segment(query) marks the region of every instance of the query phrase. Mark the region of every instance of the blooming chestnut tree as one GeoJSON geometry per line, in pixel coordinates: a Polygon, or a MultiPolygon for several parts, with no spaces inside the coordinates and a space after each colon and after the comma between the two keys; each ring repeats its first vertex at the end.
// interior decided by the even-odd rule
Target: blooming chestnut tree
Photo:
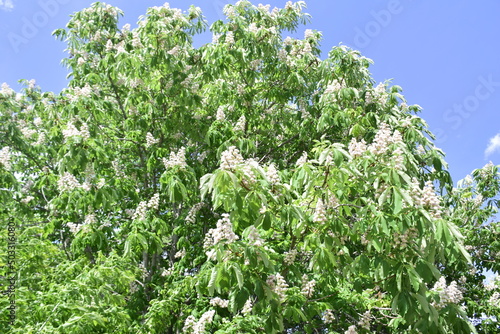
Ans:
{"type": "Polygon", "coordinates": [[[499,272],[499,225],[493,221],[500,184],[498,167],[488,164],[454,187],[441,151],[435,147],[425,122],[418,115],[420,107],[407,105],[399,87],[373,81],[368,70],[371,61],[345,46],[333,47],[326,57],[320,59],[321,32],[306,29],[303,38],[288,37],[309,19],[301,1],[273,9],[243,0],[223,8],[227,19],[211,24],[212,42],[195,49],[192,38],[207,28],[200,9],[192,6],[187,12],[165,6],[150,8],[134,28],[117,25],[121,10],[99,2],[73,15],[66,27],[53,33],[68,44],[69,57],[63,60],[70,71],[68,87],[59,93],[43,92],[32,80],[18,94],[4,84],[0,92],[0,225],[2,266],[6,263],[8,226],[15,224],[15,258],[14,289],[8,290],[10,276],[3,272],[3,295],[15,296],[16,314],[14,322],[3,316],[10,306],[9,298],[0,299],[1,326],[13,333],[484,333],[498,329],[500,281],[483,284],[485,271],[499,272]]]}

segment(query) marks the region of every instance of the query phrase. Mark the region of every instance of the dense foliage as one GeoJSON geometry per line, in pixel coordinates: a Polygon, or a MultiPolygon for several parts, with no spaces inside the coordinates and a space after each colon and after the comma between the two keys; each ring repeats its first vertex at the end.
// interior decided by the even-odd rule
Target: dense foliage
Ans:
{"type": "Polygon", "coordinates": [[[25,81],[25,89],[18,94],[4,84],[0,93],[0,183],[1,265],[6,269],[9,250],[15,249],[15,290],[8,290],[10,276],[4,272],[1,327],[16,333],[459,333],[491,333],[498,329],[500,281],[484,286],[484,270],[499,271],[499,223],[493,222],[500,185],[498,167],[488,164],[454,187],[441,152],[435,145],[424,121],[418,116],[419,106],[407,106],[400,87],[375,83],[368,72],[371,61],[345,46],[333,47],[325,59],[319,57],[320,32],[306,29],[302,40],[285,36],[307,21],[303,2],[289,3],[281,10],[243,1],[225,7],[226,20],[212,23],[213,42],[194,49],[192,37],[206,29],[200,8],[191,7],[187,13],[165,6],[150,8],[134,29],[116,27],[121,11],[101,2],[73,15],[66,28],[54,33],[68,44],[69,57],[63,61],[71,71],[68,88],[59,93],[42,92],[33,81],[25,81]],[[9,292],[15,294],[16,320],[9,324],[9,292]],[[15,239],[9,228],[15,224],[15,239]]]}

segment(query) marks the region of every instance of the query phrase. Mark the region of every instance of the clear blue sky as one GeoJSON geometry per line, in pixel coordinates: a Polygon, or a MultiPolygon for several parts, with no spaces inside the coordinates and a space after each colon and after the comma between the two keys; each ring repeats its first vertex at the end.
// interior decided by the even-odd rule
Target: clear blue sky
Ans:
{"type": "MultiPolygon", "coordinates": [[[[409,104],[418,104],[424,108],[422,115],[438,138],[436,145],[444,150],[455,182],[476,168],[480,168],[489,161],[500,164],[500,16],[500,0],[469,1],[393,0],[376,1],[372,0],[343,1],[335,0],[309,0],[307,10],[312,16],[312,22],[306,27],[323,32],[322,48],[324,57],[332,46],[342,43],[361,51],[363,55],[376,61],[371,70],[377,82],[393,78],[393,83],[402,86],[409,104]]],[[[36,79],[42,90],[59,92],[66,84],[66,71],[60,64],[66,44],[51,37],[51,31],[65,26],[70,14],[90,5],[94,1],[60,0],[0,0],[0,82],[6,82],[15,89],[18,79],[36,79]]],[[[222,18],[222,6],[236,1],[224,0],[177,0],[169,2],[171,7],[186,9],[191,4],[201,7],[209,23],[222,18]]],[[[139,16],[145,13],[147,7],[163,5],[164,1],[134,1],[116,0],[107,2],[122,9],[126,15],[120,22],[135,24],[139,16]]],[[[287,1],[261,0],[263,4],[283,7],[287,1]]],[[[210,41],[209,36],[199,38],[203,42],[210,41]]],[[[305,27],[301,27],[298,34],[302,36],[305,27]]]]}

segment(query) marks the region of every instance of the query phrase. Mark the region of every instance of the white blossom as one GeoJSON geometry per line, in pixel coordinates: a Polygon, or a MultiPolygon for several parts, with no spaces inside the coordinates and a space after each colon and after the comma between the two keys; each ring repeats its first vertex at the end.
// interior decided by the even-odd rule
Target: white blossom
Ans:
{"type": "Polygon", "coordinates": [[[180,49],[181,49],[179,45],[176,45],[176,46],[167,52],[167,53],[171,55],[176,56],[179,54],[180,49]]]}
{"type": "Polygon", "coordinates": [[[191,315],[186,318],[183,329],[183,332],[190,332],[194,334],[204,334],[205,332],[205,326],[209,323],[213,321],[213,318],[215,314],[215,310],[211,310],[206,312],[202,315],[198,321],[191,315]]]}
{"type": "Polygon", "coordinates": [[[5,96],[11,96],[15,94],[15,91],[12,89],[10,87],[6,82],[2,83],[0,93],[1,94],[5,96]]]}
{"type": "Polygon", "coordinates": [[[257,27],[256,23],[251,23],[248,28],[249,32],[254,33],[256,33],[260,30],[257,27]]]}
{"type": "Polygon", "coordinates": [[[308,161],[307,152],[303,152],[302,156],[297,160],[296,165],[300,167],[304,165],[308,161]]]}
{"type": "Polygon", "coordinates": [[[249,297],[245,303],[241,312],[245,315],[251,312],[252,310],[253,304],[251,299],[249,297]]]}
{"type": "Polygon", "coordinates": [[[498,292],[494,292],[491,297],[490,297],[488,301],[491,306],[496,307],[500,307],[500,293],[498,292]]]}
{"type": "Polygon", "coordinates": [[[280,273],[275,274],[277,275],[270,275],[267,280],[267,283],[273,291],[277,294],[280,301],[281,302],[283,302],[286,296],[286,290],[288,289],[288,285],[283,277],[280,273]]]}
{"type": "Polygon", "coordinates": [[[326,213],[326,209],[322,199],[320,198],[319,198],[316,204],[315,211],[314,210],[313,220],[314,222],[323,223],[327,221],[326,213]]]}
{"type": "Polygon", "coordinates": [[[360,157],[366,152],[367,147],[366,143],[363,138],[359,143],[355,138],[352,138],[350,142],[348,147],[349,153],[353,158],[360,157]]]}
{"type": "Polygon", "coordinates": [[[387,152],[388,148],[388,146],[391,142],[391,132],[389,126],[385,123],[381,123],[379,129],[376,134],[372,144],[370,144],[368,149],[374,154],[377,155],[383,154],[387,152]]]}
{"type": "Polygon", "coordinates": [[[70,174],[69,172],[65,172],[59,179],[57,183],[58,183],[58,187],[59,191],[63,192],[68,191],[72,191],[73,189],[81,187],[81,185],[74,175],[70,174]]]}
{"type": "Polygon", "coordinates": [[[304,39],[314,38],[314,31],[311,29],[306,29],[304,33],[304,39]]]}
{"type": "Polygon", "coordinates": [[[314,287],[315,289],[316,282],[314,279],[309,281],[307,276],[305,273],[302,278],[302,285],[301,292],[305,297],[310,298],[314,293],[314,287]]]}
{"type": "Polygon", "coordinates": [[[159,204],[159,193],[155,193],[151,199],[149,201],[147,205],[147,207],[152,209],[154,210],[158,210],[159,204]]]}
{"type": "Polygon", "coordinates": [[[11,161],[10,147],[6,146],[5,148],[4,146],[0,152],[0,164],[2,164],[6,170],[10,170],[11,168],[11,164],[10,159],[11,161]]]}
{"type": "Polygon", "coordinates": [[[327,309],[323,314],[323,316],[322,318],[324,323],[327,324],[328,324],[332,323],[335,319],[335,317],[332,310],[331,309],[327,309]]]}
{"type": "Polygon", "coordinates": [[[186,251],[187,250],[183,249],[179,251],[178,251],[174,254],[174,258],[181,258],[185,256],[186,255],[186,251]]]}
{"type": "Polygon", "coordinates": [[[154,138],[154,136],[149,132],[147,132],[146,137],[146,147],[150,147],[158,143],[159,141],[159,139],[154,138]]]}
{"type": "Polygon", "coordinates": [[[106,48],[106,52],[111,52],[109,51],[113,50],[114,46],[112,41],[109,38],[108,40],[105,47],[106,48]]]}
{"type": "Polygon", "coordinates": [[[463,299],[463,295],[456,282],[457,281],[452,281],[448,287],[443,275],[435,284],[431,291],[437,292],[439,296],[439,302],[433,302],[433,304],[436,308],[440,309],[446,306],[446,304],[457,304],[463,299]]]}
{"type": "Polygon", "coordinates": [[[247,239],[249,240],[250,245],[255,246],[262,246],[264,245],[264,241],[261,237],[256,227],[252,225],[247,229],[249,230],[247,239]]]}
{"type": "Polygon", "coordinates": [[[66,225],[70,230],[71,233],[75,234],[79,232],[82,229],[83,225],[79,224],[71,223],[73,222],[70,222],[66,223],[66,225]]]}
{"type": "Polygon", "coordinates": [[[278,184],[280,181],[280,177],[277,170],[276,169],[274,164],[271,164],[267,169],[266,173],[266,177],[272,185],[273,184],[278,184]]]}
{"type": "Polygon", "coordinates": [[[220,168],[224,170],[234,170],[236,166],[240,164],[244,161],[238,149],[234,146],[230,146],[228,149],[221,154],[221,163],[220,168]]]}
{"type": "Polygon", "coordinates": [[[147,211],[148,203],[147,201],[141,201],[137,207],[132,217],[133,220],[144,220],[146,216],[147,211]]]}
{"type": "Polygon", "coordinates": [[[205,205],[203,204],[205,203],[202,202],[198,203],[191,208],[186,217],[185,220],[188,223],[194,223],[195,221],[196,213],[205,205]]]}
{"type": "Polygon", "coordinates": [[[223,13],[230,19],[231,19],[235,18],[237,13],[236,14],[235,6],[234,6],[230,4],[226,4],[223,9],[223,13]]]}
{"type": "Polygon", "coordinates": [[[219,121],[224,121],[225,119],[225,114],[222,106],[219,106],[216,113],[216,120],[219,121]]]}
{"type": "Polygon", "coordinates": [[[370,329],[370,326],[371,312],[368,310],[364,312],[361,318],[358,323],[359,326],[368,330],[370,329]]]}
{"type": "Polygon", "coordinates": [[[233,31],[229,31],[226,33],[225,42],[225,43],[230,44],[234,44],[235,42],[234,38],[234,34],[233,31]]]}
{"type": "Polygon", "coordinates": [[[210,229],[206,235],[204,245],[205,249],[220,243],[223,244],[229,244],[234,242],[240,238],[233,232],[232,224],[229,218],[229,214],[224,213],[222,218],[217,221],[216,228],[210,229]]]}
{"type": "Polygon", "coordinates": [[[186,161],[185,160],[185,147],[181,147],[177,153],[171,152],[170,155],[169,159],[163,158],[163,162],[165,166],[166,170],[173,167],[178,166],[182,169],[184,169],[187,165],[186,161]]]}
{"type": "Polygon", "coordinates": [[[246,119],[244,115],[242,115],[238,120],[234,127],[234,131],[242,131],[242,133],[245,129],[246,123],[246,119]]]}
{"type": "Polygon", "coordinates": [[[84,224],[89,224],[96,223],[97,221],[96,217],[94,213],[89,213],[91,214],[87,214],[84,219],[84,224]]]}
{"type": "Polygon", "coordinates": [[[227,308],[229,304],[229,300],[222,299],[219,297],[215,297],[210,300],[210,305],[213,306],[217,306],[223,308],[227,308]]]}
{"type": "Polygon", "coordinates": [[[292,249],[292,250],[285,252],[284,255],[285,255],[284,260],[283,260],[286,265],[292,265],[295,261],[296,257],[298,253],[296,249],[292,249]]]}
{"type": "Polygon", "coordinates": [[[28,196],[24,198],[21,201],[22,203],[27,204],[35,198],[32,196],[28,196]]]}
{"type": "Polygon", "coordinates": [[[70,121],[62,132],[64,137],[66,141],[71,138],[76,137],[83,137],[81,138],[86,139],[90,138],[89,130],[88,127],[87,123],[82,123],[81,130],[78,130],[75,126],[72,121],[70,121]]]}
{"type": "Polygon", "coordinates": [[[348,330],[345,331],[344,334],[357,334],[356,327],[355,325],[350,325],[352,326],[349,326],[348,330]]]}

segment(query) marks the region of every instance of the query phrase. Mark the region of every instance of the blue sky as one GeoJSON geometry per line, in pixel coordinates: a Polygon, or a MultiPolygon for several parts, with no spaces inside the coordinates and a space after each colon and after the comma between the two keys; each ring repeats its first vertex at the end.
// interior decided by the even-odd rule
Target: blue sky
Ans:
{"type": "MultiPolygon", "coordinates": [[[[380,1],[368,0],[347,1],[331,0],[308,0],[306,11],[312,15],[311,23],[306,27],[301,27],[298,33],[301,37],[305,28],[317,29],[323,33],[322,49],[324,57],[332,47],[341,43],[361,51],[363,55],[376,61],[371,70],[376,81],[382,82],[388,79],[401,86],[409,104],[417,104],[423,107],[422,117],[426,120],[437,137],[436,145],[444,150],[455,183],[476,168],[480,168],[489,161],[500,164],[500,91],[500,1],[494,0],[473,1],[389,0],[380,1]]],[[[66,70],[60,64],[66,44],[51,37],[51,31],[65,26],[70,14],[90,5],[94,1],[60,0],[0,0],[0,82],[6,82],[16,90],[18,79],[35,79],[42,90],[59,92],[66,84],[66,70]]],[[[224,0],[169,0],[170,6],[185,9],[191,4],[201,7],[209,23],[222,18],[222,6],[236,1],[224,0]]],[[[109,3],[122,9],[125,13],[122,23],[136,23],[139,16],[145,13],[147,7],[163,5],[164,1],[134,1],[116,0],[109,3]]],[[[262,4],[283,7],[287,1],[261,0],[262,4]]],[[[199,43],[211,41],[210,36],[200,37],[199,43]]]]}

